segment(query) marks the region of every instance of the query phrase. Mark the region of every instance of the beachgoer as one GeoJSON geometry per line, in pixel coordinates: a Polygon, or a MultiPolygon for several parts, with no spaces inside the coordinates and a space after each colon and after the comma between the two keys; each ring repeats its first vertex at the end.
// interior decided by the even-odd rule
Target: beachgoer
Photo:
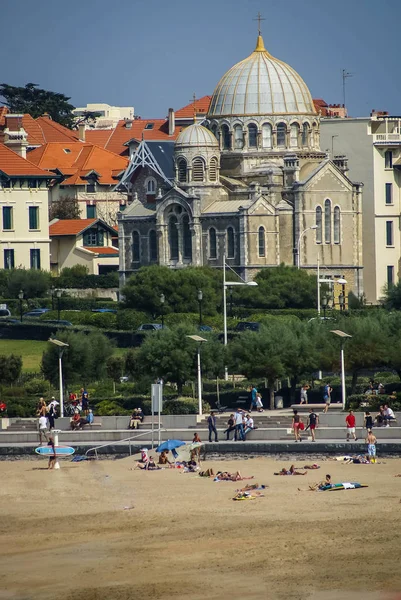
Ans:
{"type": "Polygon", "coordinates": [[[243,424],[243,418],[244,412],[241,408],[237,408],[234,418],[235,418],[235,430],[234,439],[236,442],[238,438],[243,441],[245,441],[244,429],[243,424]]]}
{"type": "Polygon", "coordinates": [[[376,462],[376,447],[377,439],[374,434],[373,434],[371,429],[369,429],[368,432],[365,442],[368,444],[368,456],[369,462],[374,463],[376,462]]]}
{"type": "Polygon", "coordinates": [[[48,466],[48,470],[54,469],[54,468],[56,461],[56,452],[53,438],[51,437],[49,437],[48,443],[47,445],[52,448],[53,452],[53,454],[49,456],[48,466]]]}
{"type": "Polygon", "coordinates": [[[257,407],[257,390],[255,386],[256,385],[251,385],[249,389],[250,393],[250,398],[251,401],[249,411],[250,413],[254,407],[255,410],[257,407]]]}
{"type": "Polygon", "coordinates": [[[364,422],[364,426],[367,430],[371,430],[373,427],[373,419],[369,411],[365,411],[364,422]]]}
{"type": "Polygon", "coordinates": [[[229,435],[231,431],[235,431],[236,427],[235,428],[235,423],[234,414],[231,414],[227,422],[228,427],[227,428],[224,432],[226,435],[226,441],[229,441],[230,438],[229,435]]]}
{"type": "Polygon", "coordinates": [[[70,420],[70,424],[71,430],[75,430],[80,428],[81,426],[81,419],[80,414],[78,409],[75,409],[73,417],[70,420]]]}
{"type": "Polygon", "coordinates": [[[218,472],[216,476],[215,475],[215,480],[224,481],[240,481],[245,480],[254,479],[254,476],[246,477],[242,476],[240,472],[238,471],[234,473],[224,472],[218,472]]]}
{"type": "Polygon", "coordinates": [[[202,477],[215,477],[215,475],[213,469],[210,468],[204,471],[199,472],[199,476],[202,477]]]}
{"type": "Polygon", "coordinates": [[[263,404],[262,401],[262,395],[258,392],[257,391],[256,398],[256,405],[258,412],[263,412],[264,410],[263,404]]]}
{"type": "Polygon", "coordinates": [[[218,442],[218,436],[216,426],[216,418],[215,414],[212,410],[207,420],[208,424],[209,436],[209,442],[212,442],[212,434],[214,434],[215,440],[215,442],[218,442]]]}
{"type": "Polygon", "coordinates": [[[50,430],[54,429],[55,425],[56,411],[56,407],[57,403],[54,397],[52,397],[52,401],[49,404],[47,410],[47,416],[49,423],[49,428],[50,430]]]}
{"type": "Polygon", "coordinates": [[[172,465],[171,461],[169,461],[167,454],[169,454],[165,451],[164,451],[160,453],[158,464],[165,465],[167,464],[172,465]]]}
{"type": "Polygon", "coordinates": [[[245,425],[245,429],[244,434],[246,435],[252,431],[255,427],[254,426],[254,421],[252,417],[248,414],[249,415],[246,415],[245,425]]]}
{"type": "Polygon", "coordinates": [[[82,405],[82,410],[85,416],[88,414],[89,408],[89,398],[88,393],[84,388],[82,391],[81,403],[82,405]]]}
{"type": "Polygon", "coordinates": [[[193,438],[192,443],[201,443],[201,439],[198,433],[195,433],[193,438]]]}
{"type": "Polygon", "coordinates": [[[298,469],[293,465],[292,464],[288,470],[284,467],[282,468],[280,472],[276,473],[273,474],[275,475],[306,475],[307,472],[305,471],[301,471],[298,469]]]}
{"type": "Polygon", "coordinates": [[[43,415],[42,414],[39,418],[38,423],[39,431],[40,443],[42,446],[42,436],[44,436],[45,440],[48,441],[47,428],[47,417],[43,415]]]}
{"type": "Polygon", "coordinates": [[[46,403],[43,397],[42,396],[39,400],[37,411],[37,415],[38,417],[45,416],[46,418],[47,414],[47,408],[46,403]]]}
{"type": "Polygon", "coordinates": [[[143,463],[147,463],[149,459],[148,453],[148,449],[147,448],[143,448],[140,450],[141,454],[141,458],[139,462],[143,463]]]}
{"type": "Polygon", "coordinates": [[[137,408],[134,408],[130,418],[129,427],[129,429],[137,429],[140,422],[140,421],[137,408]]]}
{"type": "Polygon", "coordinates": [[[356,434],[356,419],[352,409],[350,409],[348,414],[345,420],[347,428],[347,433],[346,438],[348,442],[350,438],[350,435],[352,435],[354,440],[357,441],[356,434]]]}
{"type": "Polygon", "coordinates": [[[300,404],[307,404],[308,402],[307,390],[311,387],[307,384],[305,384],[301,387],[300,396],[300,404]]]}
{"type": "Polygon", "coordinates": [[[390,427],[390,424],[391,420],[395,420],[395,415],[393,411],[388,405],[389,404],[385,404],[384,407],[384,417],[385,425],[386,427],[390,427]]]}
{"type": "Polygon", "coordinates": [[[314,412],[312,408],[309,409],[309,414],[307,420],[307,429],[309,428],[311,432],[312,442],[316,442],[315,435],[315,431],[318,425],[319,419],[318,415],[314,412]]]}
{"type": "Polygon", "coordinates": [[[382,427],[384,424],[384,406],[382,405],[380,405],[379,410],[375,417],[375,422],[377,426],[378,427],[382,427]]]}
{"type": "Polygon", "coordinates": [[[154,461],[153,456],[149,456],[149,459],[145,464],[137,463],[137,468],[141,469],[142,470],[158,470],[161,468],[159,467],[158,467],[154,461]]]}
{"type": "Polygon", "coordinates": [[[301,435],[300,434],[301,424],[303,425],[302,419],[301,418],[298,414],[298,410],[293,410],[294,413],[292,421],[292,428],[294,432],[295,442],[302,441],[301,435]]]}
{"type": "Polygon", "coordinates": [[[324,413],[327,413],[331,402],[331,394],[333,390],[332,389],[329,383],[327,383],[324,388],[324,396],[325,406],[324,413]]]}

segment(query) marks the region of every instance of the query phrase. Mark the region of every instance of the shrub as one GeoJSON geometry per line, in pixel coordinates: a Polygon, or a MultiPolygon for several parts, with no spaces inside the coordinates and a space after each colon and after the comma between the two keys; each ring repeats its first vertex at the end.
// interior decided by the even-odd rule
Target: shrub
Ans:
{"type": "MultiPolygon", "coordinates": [[[[194,414],[198,414],[198,403],[191,398],[185,397],[181,397],[174,400],[167,400],[163,405],[163,414],[168,415],[175,415],[194,414]]],[[[204,414],[210,411],[210,405],[206,402],[202,402],[202,410],[204,414]]]]}
{"type": "Polygon", "coordinates": [[[47,381],[43,379],[36,378],[29,381],[25,384],[25,390],[28,395],[35,396],[44,396],[49,393],[50,386],[47,381]]]}
{"type": "Polygon", "coordinates": [[[115,401],[104,400],[100,402],[96,405],[96,414],[100,416],[111,416],[126,415],[130,414],[130,411],[123,408],[120,404],[115,401]]]}
{"type": "Polygon", "coordinates": [[[116,317],[116,328],[120,330],[125,330],[134,331],[143,323],[149,322],[151,319],[147,313],[130,309],[122,309],[118,311],[116,317]]]}

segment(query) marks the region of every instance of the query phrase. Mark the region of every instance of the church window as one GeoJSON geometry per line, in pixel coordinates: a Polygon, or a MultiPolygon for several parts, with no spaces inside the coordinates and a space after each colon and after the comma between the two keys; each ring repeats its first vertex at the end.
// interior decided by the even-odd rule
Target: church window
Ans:
{"type": "Polygon", "coordinates": [[[177,167],[178,181],[181,182],[186,182],[187,180],[187,163],[185,159],[181,158],[180,158],[177,163],[177,167]]]}
{"type": "Polygon", "coordinates": [[[152,177],[151,177],[147,180],[146,184],[146,188],[147,194],[152,195],[154,195],[156,192],[156,180],[152,177]]]}
{"type": "Polygon", "coordinates": [[[155,230],[150,230],[149,235],[149,256],[150,262],[154,262],[157,261],[157,235],[155,230]]]}
{"type": "Polygon", "coordinates": [[[262,127],[262,144],[263,148],[271,148],[272,146],[272,132],[271,125],[267,123],[264,123],[262,127]]]}
{"type": "Polygon", "coordinates": [[[192,177],[193,181],[203,182],[205,179],[205,164],[202,158],[197,157],[193,160],[192,167],[192,177]]]}
{"type": "Polygon", "coordinates": [[[174,215],[172,215],[169,220],[169,238],[170,256],[170,260],[175,260],[176,262],[179,258],[179,242],[178,238],[177,217],[174,215]]]}
{"type": "Polygon", "coordinates": [[[209,231],[209,258],[212,259],[216,259],[217,257],[217,245],[216,232],[215,228],[210,228],[209,231]]]}
{"type": "Polygon", "coordinates": [[[334,243],[336,244],[340,244],[340,235],[341,233],[340,228],[341,224],[340,222],[341,216],[340,209],[337,205],[334,209],[333,222],[334,243]]]}
{"type": "Polygon", "coordinates": [[[234,230],[232,227],[228,227],[227,230],[226,234],[227,240],[227,258],[234,258],[235,256],[235,247],[234,234],[234,230]]]}
{"type": "Polygon", "coordinates": [[[228,151],[231,147],[231,140],[230,133],[229,129],[227,125],[222,125],[221,130],[223,142],[223,149],[228,151]]]}
{"type": "Polygon", "coordinates": [[[209,164],[209,180],[212,181],[217,181],[217,171],[218,163],[217,158],[213,157],[212,157],[209,164]]]}
{"type": "Polygon", "coordinates": [[[249,124],[248,127],[248,147],[251,148],[256,148],[257,146],[257,126],[254,124],[249,124]]]}
{"type": "Polygon", "coordinates": [[[260,226],[258,230],[258,253],[259,257],[265,257],[265,250],[266,252],[265,243],[265,230],[263,226],[260,226]]]}
{"type": "Polygon", "coordinates": [[[308,146],[309,142],[309,125],[308,123],[304,123],[303,125],[302,136],[302,145],[304,146],[308,146]]]}
{"type": "Polygon", "coordinates": [[[236,125],[234,128],[234,135],[235,149],[242,149],[244,145],[244,141],[243,130],[241,125],[236,125]]]}
{"type": "Polygon", "coordinates": [[[286,133],[287,129],[285,123],[281,123],[277,124],[277,146],[280,147],[286,147],[286,133]]]}
{"type": "Polygon", "coordinates": [[[132,249],[132,256],[133,262],[140,262],[140,237],[138,232],[134,231],[132,235],[133,240],[132,249]]]}
{"type": "Polygon", "coordinates": [[[192,260],[192,237],[189,222],[189,216],[185,214],[182,220],[183,234],[183,255],[184,259],[188,259],[192,260]]]}
{"type": "Polygon", "coordinates": [[[299,130],[299,126],[297,123],[293,123],[290,128],[290,147],[293,148],[297,148],[298,146],[299,130]]]}
{"type": "Polygon", "coordinates": [[[316,242],[318,243],[322,243],[322,209],[319,205],[316,209],[316,237],[316,242]]]}
{"type": "Polygon", "coordinates": [[[325,201],[325,243],[331,243],[331,202],[328,198],[325,201]]]}

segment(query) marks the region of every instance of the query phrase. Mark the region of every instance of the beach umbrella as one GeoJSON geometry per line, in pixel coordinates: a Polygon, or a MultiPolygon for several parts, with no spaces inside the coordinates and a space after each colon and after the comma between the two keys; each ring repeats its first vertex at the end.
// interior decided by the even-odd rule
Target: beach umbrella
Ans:
{"type": "Polygon", "coordinates": [[[202,447],[200,446],[203,446],[203,443],[201,442],[194,442],[192,443],[191,443],[189,447],[191,451],[192,450],[202,447]]]}
{"type": "Polygon", "coordinates": [[[160,444],[156,450],[156,452],[171,451],[175,450],[175,449],[185,445],[185,442],[178,440],[168,440],[160,444]]]}

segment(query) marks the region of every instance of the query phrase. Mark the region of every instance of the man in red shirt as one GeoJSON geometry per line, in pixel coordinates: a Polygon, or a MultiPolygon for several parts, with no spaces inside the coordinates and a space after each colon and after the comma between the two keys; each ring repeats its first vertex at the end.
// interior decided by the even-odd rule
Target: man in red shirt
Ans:
{"type": "Polygon", "coordinates": [[[355,430],[356,420],[355,415],[354,415],[352,410],[349,410],[349,413],[345,419],[347,427],[347,441],[349,441],[350,437],[350,435],[352,435],[354,440],[357,441],[356,434],[356,428],[355,430]]]}

